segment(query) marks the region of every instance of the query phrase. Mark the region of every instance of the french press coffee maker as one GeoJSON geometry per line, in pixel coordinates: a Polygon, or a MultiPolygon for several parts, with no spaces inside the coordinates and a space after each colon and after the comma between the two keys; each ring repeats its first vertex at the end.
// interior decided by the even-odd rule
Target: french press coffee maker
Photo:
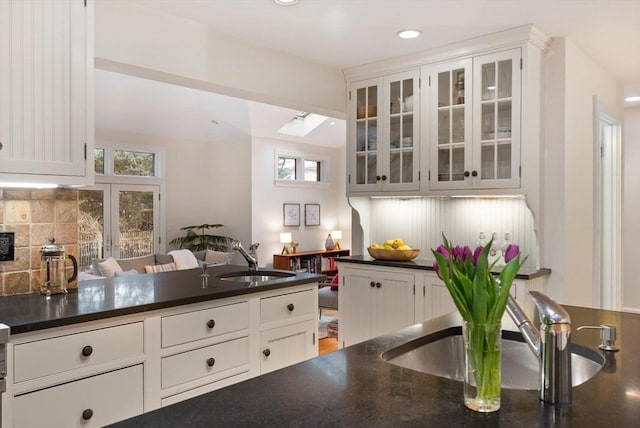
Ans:
{"type": "Polygon", "coordinates": [[[66,284],[70,283],[77,277],[78,269],[77,259],[74,256],[66,254],[66,250],[64,246],[55,244],[55,238],[51,238],[49,245],[42,246],[40,250],[41,256],[41,281],[40,294],[48,295],[67,293],[66,284]],[[73,265],[73,272],[70,278],[67,278],[66,269],[66,262],[69,258],[73,265]]]}

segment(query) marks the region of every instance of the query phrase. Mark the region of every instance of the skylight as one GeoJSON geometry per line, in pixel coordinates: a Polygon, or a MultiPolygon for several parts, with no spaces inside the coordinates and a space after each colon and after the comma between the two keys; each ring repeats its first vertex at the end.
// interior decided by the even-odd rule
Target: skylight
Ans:
{"type": "Polygon", "coordinates": [[[303,111],[302,110],[278,130],[279,133],[299,137],[303,137],[307,135],[325,121],[328,117],[303,111]]]}

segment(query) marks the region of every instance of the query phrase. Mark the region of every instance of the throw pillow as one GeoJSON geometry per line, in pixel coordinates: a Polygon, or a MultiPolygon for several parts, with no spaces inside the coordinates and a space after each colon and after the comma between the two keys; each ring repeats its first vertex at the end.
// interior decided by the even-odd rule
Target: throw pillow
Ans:
{"type": "Polygon", "coordinates": [[[128,276],[138,275],[139,273],[136,269],[132,269],[127,271],[115,272],[114,275],[115,277],[119,277],[128,276]]]}
{"type": "Polygon", "coordinates": [[[102,262],[98,263],[98,267],[102,276],[109,277],[113,277],[116,272],[121,272],[123,271],[121,267],[118,263],[113,257],[110,257],[102,262]]]}
{"type": "Polygon", "coordinates": [[[223,252],[211,250],[206,250],[204,261],[210,263],[225,264],[229,264],[233,257],[234,253],[230,252],[223,252]]]}
{"type": "Polygon", "coordinates": [[[171,250],[168,254],[172,256],[177,270],[190,269],[194,268],[198,268],[197,259],[191,251],[187,249],[182,249],[180,250],[171,250]]]}
{"type": "Polygon", "coordinates": [[[330,285],[331,290],[338,290],[339,279],[337,273],[332,279],[330,285]]]}
{"type": "Polygon", "coordinates": [[[176,265],[172,262],[173,263],[154,265],[146,265],[145,268],[145,272],[148,273],[166,272],[171,271],[175,271],[176,269],[176,265]]]}

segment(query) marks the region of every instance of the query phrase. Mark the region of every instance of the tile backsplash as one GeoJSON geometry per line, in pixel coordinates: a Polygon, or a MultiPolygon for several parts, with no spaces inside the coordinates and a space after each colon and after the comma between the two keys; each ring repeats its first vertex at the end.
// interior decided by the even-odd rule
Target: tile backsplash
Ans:
{"type": "MultiPolygon", "coordinates": [[[[0,230],[15,233],[15,260],[0,262],[0,295],[7,295],[40,292],[40,248],[54,238],[56,243],[65,246],[67,253],[77,257],[78,247],[78,189],[17,189],[5,188],[0,190],[0,230]]],[[[76,279],[67,288],[77,287],[76,279]]]]}

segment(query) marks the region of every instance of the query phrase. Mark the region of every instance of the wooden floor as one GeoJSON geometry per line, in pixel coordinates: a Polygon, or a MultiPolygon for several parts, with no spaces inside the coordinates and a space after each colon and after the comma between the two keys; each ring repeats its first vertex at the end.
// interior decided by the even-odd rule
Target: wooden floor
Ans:
{"type": "MultiPolygon", "coordinates": [[[[335,351],[338,349],[338,341],[335,337],[333,338],[324,338],[319,340],[319,348],[318,353],[320,355],[335,351]]],[[[339,312],[327,309],[323,309],[322,314],[326,316],[338,318],[338,313],[339,312]]]]}
{"type": "Polygon", "coordinates": [[[319,355],[321,355],[335,351],[338,349],[338,342],[337,338],[324,338],[319,340],[319,355]]]}

